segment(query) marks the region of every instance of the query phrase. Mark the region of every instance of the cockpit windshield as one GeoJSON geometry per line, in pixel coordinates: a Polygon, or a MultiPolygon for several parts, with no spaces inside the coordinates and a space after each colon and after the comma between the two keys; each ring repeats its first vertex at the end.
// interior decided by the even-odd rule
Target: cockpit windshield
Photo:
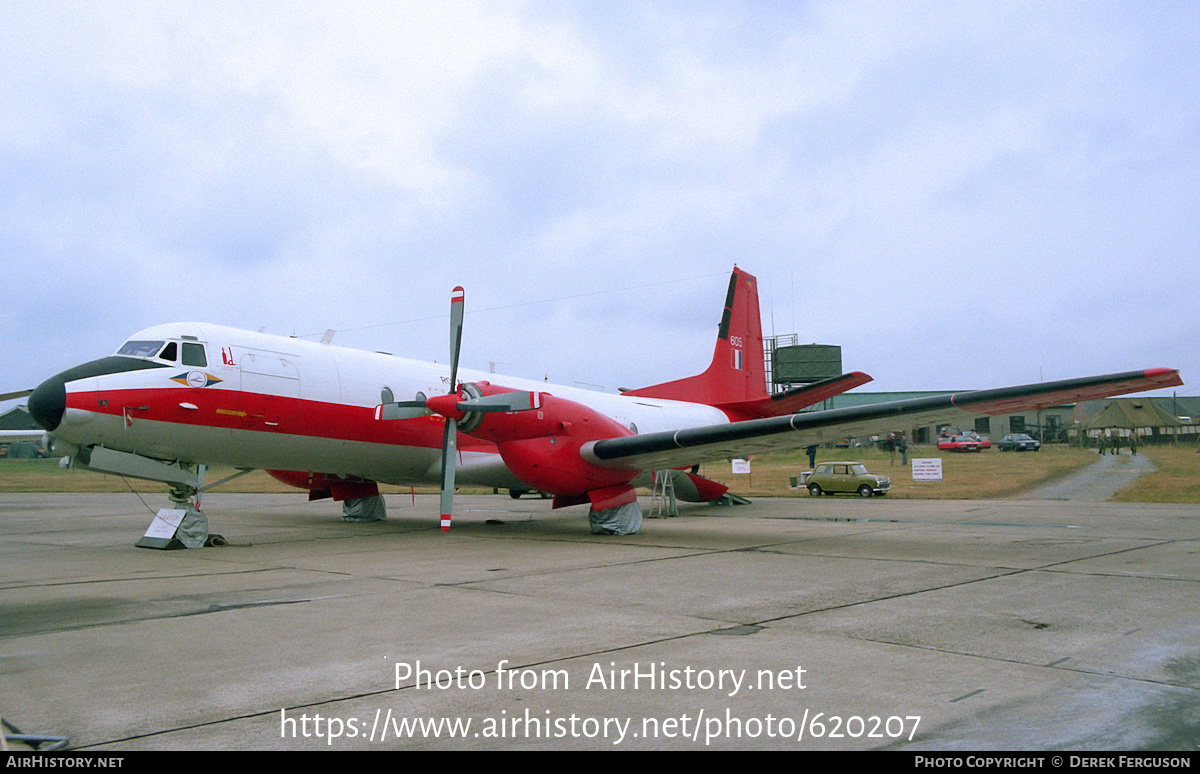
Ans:
{"type": "Polygon", "coordinates": [[[118,350],[117,355],[146,358],[155,357],[165,342],[160,340],[156,341],[129,340],[118,350]]]}
{"type": "Polygon", "coordinates": [[[148,359],[152,358],[172,362],[181,362],[184,366],[207,367],[207,359],[204,344],[186,341],[181,344],[174,341],[154,340],[129,340],[118,351],[116,355],[148,359]]]}

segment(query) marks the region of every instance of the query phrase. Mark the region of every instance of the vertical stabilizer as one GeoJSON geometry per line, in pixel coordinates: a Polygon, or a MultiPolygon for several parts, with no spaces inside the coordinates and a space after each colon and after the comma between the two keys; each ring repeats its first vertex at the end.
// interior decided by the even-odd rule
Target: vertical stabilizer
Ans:
{"type": "Polygon", "coordinates": [[[763,343],[756,278],[734,266],[711,363],[703,374],[629,391],[625,395],[688,401],[719,406],[757,401],[768,397],[764,366],[763,343]]]}

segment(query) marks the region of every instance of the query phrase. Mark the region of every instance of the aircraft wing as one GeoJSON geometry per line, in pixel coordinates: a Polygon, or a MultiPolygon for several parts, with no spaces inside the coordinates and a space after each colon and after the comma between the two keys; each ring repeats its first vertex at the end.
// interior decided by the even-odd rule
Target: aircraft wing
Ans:
{"type": "Polygon", "coordinates": [[[981,414],[999,415],[1183,384],[1176,369],[1154,369],[1004,388],[924,397],[876,404],[810,412],[681,430],[593,441],[583,447],[584,455],[604,467],[655,470],[684,467],[706,461],[743,457],[747,455],[795,448],[939,421],[951,421],[981,414]]]}
{"type": "MultiPolygon", "coordinates": [[[[46,434],[44,430],[30,429],[32,430],[0,430],[0,443],[12,443],[32,441],[40,441],[46,434]]],[[[27,397],[32,394],[33,390],[22,390],[0,394],[0,402],[27,397]]]]}
{"type": "Polygon", "coordinates": [[[0,443],[11,443],[20,442],[39,441],[46,436],[45,430],[0,430],[0,443]]]}

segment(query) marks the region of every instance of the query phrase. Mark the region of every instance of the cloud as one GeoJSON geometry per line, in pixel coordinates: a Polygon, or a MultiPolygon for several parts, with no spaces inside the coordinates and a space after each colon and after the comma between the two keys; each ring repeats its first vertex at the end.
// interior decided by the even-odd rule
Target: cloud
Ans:
{"type": "Polygon", "coordinates": [[[198,318],[287,333],[316,334],[339,327],[338,343],[441,358],[445,297],[455,284],[467,285],[478,359],[494,354],[528,374],[553,370],[588,383],[633,386],[697,371],[707,361],[727,273],[734,262],[755,274],[777,331],[844,346],[846,367],[873,371],[881,388],[983,387],[1031,378],[1032,361],[1070,376],[1162,364],[1197,372],[1194,353],[1170,349],[1194,331],[1188,303],[1197,288],[1192,255],[1197,233],[1197,17],[1191,7],[1022,3],[706,3],[686,4],[459,3],[99,4],[83,15],[71,4],[12,2],[0,10],[0,209],[6,218],[0,249],[16,281],[2,292],[14,333],[5,349],[21,384],[107,351],[135,329],[169,319],[198,318]]]}

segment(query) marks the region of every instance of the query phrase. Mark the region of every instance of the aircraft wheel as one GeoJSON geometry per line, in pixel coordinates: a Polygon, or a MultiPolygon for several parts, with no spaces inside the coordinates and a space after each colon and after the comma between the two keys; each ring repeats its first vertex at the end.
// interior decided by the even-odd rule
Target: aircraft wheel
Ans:
{"type": "Polygon", "coordinates": [[[810,496],[819,496],[823,493],[821,487],[817,484],[813,483],[808,485],[808,489],[810,496]]]}
{"type": "Polygon", "coordinates": [[[509,489],[509,496],[515,500],[520,498],[524,492],[522,490],[514,489],[509,489]]]}
{"type": "Polygon", "coordinates": [[[870,486],[864,484],[858,488],[858,493],[861,497],[868,498],[873,495],[873,491],[870,486]]]}

